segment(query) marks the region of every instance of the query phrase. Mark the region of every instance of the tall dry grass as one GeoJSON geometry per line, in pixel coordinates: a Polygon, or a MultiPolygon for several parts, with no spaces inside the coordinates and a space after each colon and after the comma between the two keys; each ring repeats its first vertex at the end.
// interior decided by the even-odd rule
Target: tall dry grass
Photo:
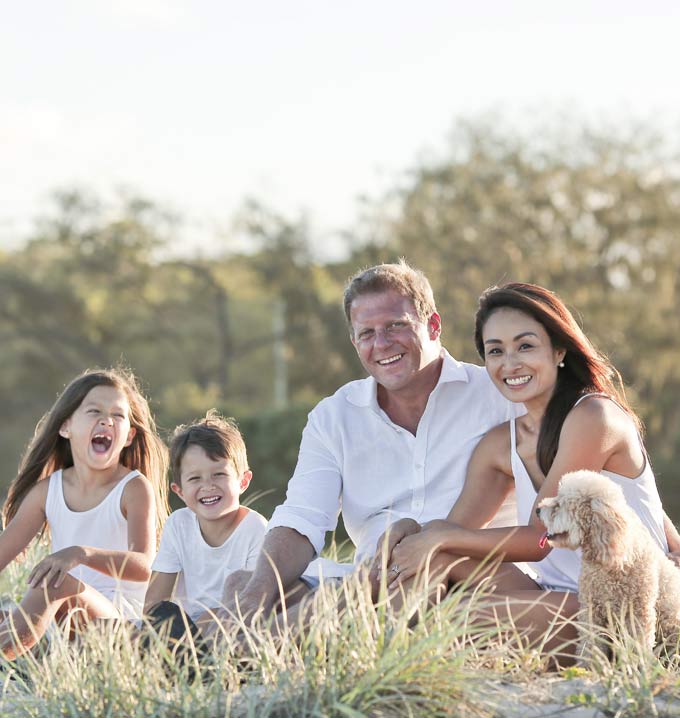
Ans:
{"type": "MultiPolygon", "coordinates": [[[[88,718],[92,716],[280,718],[358,717],[467,716],[474,718],[556,714],[628,716],[680,715],[680,683],[677,657],[644,653],[632,637],[617,638],[614,661],[597,655],[590,670],[571,668],[553,674],[546,671],[554,656],[529,642],[514,626],[478,620],[480,609],[497,599],[484,591],[458,592],[436,606],[429,606],[426,590],[413,593],[405,610],[395,614],[384,601],[374,607],[364,583],[355,577],[340,587],[324,586],[313,601],[305,628],[293,625],[275,627],[261,619],[252,629],[234,626],[227,630],[220,645],[202,661],[191,652],[175,656],[160,637],[113,621],[90,628],[72,642],[58,629],[33,653],[13,663],[2,662],[0,676],[0,715],[5,716],[88,718]],[[418,613],[420,620],[414,623],[408,616],[418,613]]],[[[4,595],[19,596],[32,560],[4,571],[1,586],[4,595]]]]}

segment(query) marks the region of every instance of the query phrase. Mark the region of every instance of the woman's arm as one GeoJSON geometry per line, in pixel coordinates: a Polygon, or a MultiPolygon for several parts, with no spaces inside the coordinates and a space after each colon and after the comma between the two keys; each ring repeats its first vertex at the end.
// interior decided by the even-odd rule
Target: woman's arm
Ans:
{"type": "MultiPolygon", "coordinates": [[[[440,521],[429,523],[421,533],[406,538],[393,550],[393,561],[400,569],[399,580],[404,580],[417,571],[427,555],[439,551],[475,558],[484,558],[491,554],[502,554],[505,561],[539,561],[549,553],[551,547],[539,545],[545,529],[533,510],[528,527],[485,529],[476,527],[486,518],[487,500],[483,494],[483,486],[493,487],[491,479],[487,484],[480,482],[477,491],[469,490],[467,502],[454,507],[449,518],[454,521],[458,510],[464,525],[448,525],[440,521]],[[479,501],[482,510],[477,520],[469,523],[469,516],[474,515],[475,501],[479,501]]],[[[602,470],[611,456],[630,439],[628,417],[610,400],[594,398],[576,407],[566,418],[560,436],[557,454],[538,494],[536,504],[544,498],[556,495],[561,476],[566,472],[581,469],[602,470]],[[620,415],[611,416],[612,410],[620,415]]],[[[505,452],[509,457],[509,440],[505,452]]]]}
{"type": "Polygon", "coordinates": [[[45,506],[48,484],[48,480],[40,480],[29,492],[18,508],[17,512],[4,531],[0,532],[0,572],[23,551],[37,534],[45,522],[45,506]]]}
{"type": "Polygon", "coordinates": [[[116,550],[78,545],[67,547],[48,556],[36,565],[29,577],[29,583],[33,588],[43,584],[58,587],[71,569],[78,565],[85,565],[102,573],[125,580],[136,581],[147,581],[151,573],[150,567],[155,549],[155,538],[154,519],[155,505],[153,493],[149,480],[139,476],[128,482],[123,492],[121,507],[127,520],[128,532],[128,550],[116,550]]]}
{"type": "Polygon", "coordinates": [[[671,519],[664,511],[664,529],[669,551],[669,557],[676,565],[680,567],[680,535],[671,519]]]}
{"type": "Polygon", "coordinates": [[[422,531],[405,537],[392,550],[392,565],[399,567],[399,573],[390,573],[387,579],[403,581],[414,575],[427,558],[441,550],[450,551],[461,555],[482,557],[497,552],[505,553],[508,549],[522,554],[522,560],[531,560],[528,555],[535,551],[537,561],[546,554],[538,545],[543,532],[532,528],[519,536],[517,527],[493,529],[482,528],[492,519],[514,485],[510,460],[510,431],[507,423],[494,428],[482,438],[471,457],[463,490],[446,519],[429,522],[422,531]]]}
{"type": "Polygon", "coordinates": [[[507,422],[490,430],[480,441],[474,451],[468,465],[463,490],[449,513],[447,520],[460,526],[468,528],[480,528],[489,522],[495,515],[505,499],[514,486],[514,481],[510,461],[510,430],[507,422]]]}

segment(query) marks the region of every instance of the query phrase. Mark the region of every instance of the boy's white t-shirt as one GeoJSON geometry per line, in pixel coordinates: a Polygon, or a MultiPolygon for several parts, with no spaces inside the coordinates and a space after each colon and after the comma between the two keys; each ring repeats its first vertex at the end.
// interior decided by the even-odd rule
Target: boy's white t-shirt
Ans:
{"type": "Polygon", "coordinates": [[[152,566],[153,571],[165,573],[180,573],[174,598],[194,620],[208,608],[215,608],[221,606],[223,587],[226,577],[234,571],[242,569],[253,570],[262,545],[267,523],[263,516],[256,511],[250,510],[233,532],[221,546],[215,547],[208,545],[202,536],[196,514],[188,508],[181,508],[170,515],[163,529],[159,550],[152,566]]]}

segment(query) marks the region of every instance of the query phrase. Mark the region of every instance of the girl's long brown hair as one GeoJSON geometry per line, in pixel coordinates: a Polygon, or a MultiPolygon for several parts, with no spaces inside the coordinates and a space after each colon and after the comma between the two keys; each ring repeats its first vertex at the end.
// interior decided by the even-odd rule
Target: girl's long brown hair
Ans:
{"type": "Polygon", "coordinates": [[[157,537],[169,512],[166,475],[168,466],[167,449],[157,434],[155,422],[147,402],[138,387],[135,377],[129,370],[118,369],[88,370],[70,382],[47,413],[38,422],[34,435],[20,462],[18,474],[11,484],[2,512],[3,528],[7,525],[16,514],[21,503],[36,483],[50,476],[54,471],[72,466],[73,459],[69,440],[60,435],[59,431],[64,423],[76,410],[90,391],[96,386],[109,386],[121,390],[126,396],[130,406],[130,424],[137,430],[130,445],[124,448],[120,455],[120,463],[128,468],[140,471],[152,484],[155,496],[157,537]]]}
{"type": "Polygon", "coordinates": [[[481,358],[486,359],[482,334],[487,320],[495,311],[505,308],[516,309],[530,316],[543,326],[550,338],[553,348],[566,350],[563,368],[559,368],[555,389],[546,409],[540,428],[537,446],[537,457],[540,468],[547,475],[557,452],[560,433],[565,419],[581,395],[589,393],[602,393],[611,397],[631,416],[639,432],[642,433],[642,424],[627,402],[621,376],[608,359],[593,346],[561,299],[554,293],[538,285],[515,282],[489,288],[481,295],[475,319],[475,344],[481,358]]]}

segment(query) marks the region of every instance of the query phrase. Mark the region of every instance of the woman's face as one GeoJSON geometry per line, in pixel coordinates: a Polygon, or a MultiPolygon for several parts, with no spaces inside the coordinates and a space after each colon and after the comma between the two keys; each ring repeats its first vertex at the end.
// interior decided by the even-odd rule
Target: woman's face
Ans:
{"type": "Polygon", "coordinates": [[[541,323],[522,311],[510,308],[502,308],[494,311],[485,323],[482,333],[485,355],[485,364],[491,379],[504,396],[514,402],[522,402],[529,408],[533,405],[546,405],[553,393],[557,379],[558,366],[565,354],[564,350],[553,347],[550,337],[541,323]]]}

